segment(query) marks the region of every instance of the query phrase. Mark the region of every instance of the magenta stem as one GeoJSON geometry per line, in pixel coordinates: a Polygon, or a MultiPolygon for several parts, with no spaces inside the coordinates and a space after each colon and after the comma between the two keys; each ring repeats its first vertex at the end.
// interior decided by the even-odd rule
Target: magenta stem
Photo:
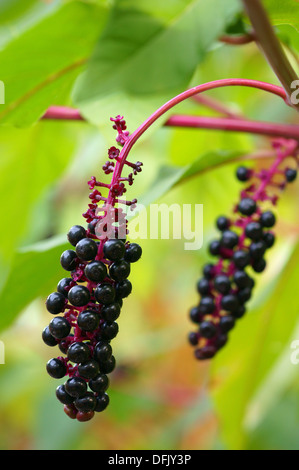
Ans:
{"type": "Polygon", "coordinates": [[[198,128],[213,129],[251,133],[272,136],[299,139],[299,127],[295,125],[291,125],[254,121],[239,118],[211,117],[198,116],[180,115],[172,115],[163,125],[168,126],[198,128]]]}
{"type": "Polygon", "coordinates": [[[80,113],[77,109],[72,108],[63,106],[52,106],[48,108],[48,109],[42,117],[42,119],[46,119],[65,120],[84,120],[80,113]]]}

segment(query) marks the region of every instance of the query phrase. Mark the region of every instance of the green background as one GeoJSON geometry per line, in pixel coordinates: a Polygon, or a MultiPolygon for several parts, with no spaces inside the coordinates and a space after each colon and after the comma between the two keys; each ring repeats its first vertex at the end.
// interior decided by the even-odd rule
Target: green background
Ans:
{"type": "MultiPolygon", "coordinates": [[[[116,141],[109,117],[123,114],[132,133],[156,108],[175,95],[196,84],[223,78],[249,78],[278,84],[276,78],[255,44],[235,47],[217,41],[223,33],[239,34],[250,29],[238,0],[168,0],[70,1],[2,0],[0,4],[0,78],[5,84],[5,104],[0,105],[0,197],[1,219],[0,274],[0,339],[5,345],[5,364],[0,364],[0,449],[106,449],[110,450],[155,449],[299,449],[299,366],[291,362],[291,342],[299,338],[299,268],[298,183],[291,184],[278,204],[277,242],[269,254],[267,270],[257,278],[257,286],[247,314],[231,333],[229,342],[214,360],[202,363],[196,362],[186,339],[189,329],[188,311],[197,299],[195,284],[208,257],[206,247],[215,234],[215,220],[219,214],[229,214],[239,197],[240,185],[235,178],[236,161],[251,153],[271,147],[268,139],[229,132],[166,128],[162,119],[142,137],[131,153],[132,161],[143,161],[143,167],[128,195],[141,201],[174,204],[204,204],[204,246],[199,251],[185,251],[183,240],[140,240],[144,254],[132,271],[133,294],[126,300],[119,323],[120,332],[113,344],[118,367],[111,375],[110,406],[89,423],[79,423],[67,418],[55,396],[56,381],[47,375],[45,365],[54,352],[41,341],[41,331],[50,321],[44,300],[65,274],[59,264],[59,256],[66,246],[66,233],[71,226],[83,222],[82,215],[89,201],[87,181],[94,175],[101,179],[101,167],[107,159],[107,150],[116,141]],[[69,105],[79,109],[86,121],[48,121],[40,119],[50,105],[69,105]]],[[[251,119],[297,123],[297,115],[278,98],[250,89],[232,87],[208,93],[234,111],[251,119]]],[[[266,0],[264,4],[293,66],[297,69],[299,7],[297,2],[266,0]]],[[[190,99],[173,111],[198,115],[215,115],[190,99]]],[[[251,164],[261,167],[270,163],[266,160],[251,164]]]]}

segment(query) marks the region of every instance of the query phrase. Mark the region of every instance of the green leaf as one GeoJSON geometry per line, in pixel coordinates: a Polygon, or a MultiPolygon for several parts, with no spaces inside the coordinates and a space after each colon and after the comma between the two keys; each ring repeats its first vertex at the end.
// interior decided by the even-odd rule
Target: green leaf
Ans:
{"type": "Polygon", "coordinates": [[[294,244],[294,240],[290,239],[287,245],[286,253],[282,253],[281,246],[278,252],[276,263],[273,255],[268,261],[268,267],[271,271],[268,275],[272,276],[271,288],[265,297],[265,286],[261,286],[260,298],[255,291],[255,299],[249,307],[247,315],[242,318],[231,333],[229,342],[214,360],[212,366],[212,379],[217,382],[217,387],[212,393],[219,418],[224,440],[230,449],[238,450],[246,448],[247,437],[244,425],[248,413],[251,409],[251,404],[257,392],[267,380],[271,370],[285,352],[298,319],[299,299],[295,294],[299,272],[299,244],[294,244]],[[282,320],[281,315],[285,315],[287,311],[287,317],[282,320]],[[261,304],[256,305],[259,299],[261,304]]]}
{"type": "Polygon", "coordinates": [[[188,179],[206,171],[224,164],[236,161],[243,153],[236,151],[220,151],[212,151],[202,155],[192,163],[183,167],[165,166],[160,167],[156,176],[146,192],[139,197],[138,203],[147,207],[152,202],[159,199],[174,187],[188,180],[188,179]]]}
{"type": "Polygon", "coordinates": [[[265,0],[263,3],[268,13],[272,23],[276,25],[287,24],[291,25],[299,31],[299,5],[298,1],[290,0],[265,0]]]}
{"type": "MultiPolygon", "coordinates": [[[[73,98],[76,105],[87,119],[96,124],[100,125],[107,121],[107,116],[124,115],[133,128],[167,100],[188,87],[195,70],[214,41],[224,29],[240,6],[236,0],[229,0],[224,3],[222,0],[187,0],[180,2],[174,2],[174,8],[165,8],[158,12],[148,3],[142,2],[141,6],[136,7],[136,2],[128,1],[123,4],[119,1],[112,11],[105,30],[100,38],[86,71],[79,77],[74,89],[73,98]]],[[[170,4],[169,0],[165,3],[170,4]]]]}
{"type": "Polygon", "coordinates": [[[0,128],[1,151],[0,164],[0,192],[1,214],[2,220],[11,229],[4,232],[1,239],[0,256],[9,260],[16,247],[23,242],[23,237],[27,230],[31,214],[42,196],[58,181],[73,155],[76,142],[70,138],[71,123],[48,122],[44,121],[28,129],[0,128]],[[53,136],[54,134],[57,145],[53,145],[53,136]]]}
{"type": "Polygon", "coordinates": [[[0,48],[3,48],[5,44],[19,36],[23,32],[49,14],[61,6],[61,0],[55,0],[50,3],[45,3],[38,0],[2,0],[0,6],[0,48]]]}
{"type": "Polygon", "coordinates": [[[3,309],[0,318],[0,331],[12,325],[15,319],[20,312],[35,299],[40,296],[48,295],[58,282],[60,278],[65,277],[65,272],[62,268],[59,261],[61,253],[70,246],[69,243],[64,243],[65,237],[57,237],[40,243],[17,252],[9,274],[3,287],[0,294],[0,301],[3,309]]]}
{"type": "Polygon", "coordinates": [[[57,11],[47,17],[12,41],[0,52],[1,72],[0,78],[5,84],[5,105],[0,107],[0,123],[9,123],[19,126],[29,125],[39,119],[46,109],[53,104],[64,104],[69,102],[69,93],[75,79],[86,61],[106,19],[106,8],[78,1],[66,4],[57,11]]]}

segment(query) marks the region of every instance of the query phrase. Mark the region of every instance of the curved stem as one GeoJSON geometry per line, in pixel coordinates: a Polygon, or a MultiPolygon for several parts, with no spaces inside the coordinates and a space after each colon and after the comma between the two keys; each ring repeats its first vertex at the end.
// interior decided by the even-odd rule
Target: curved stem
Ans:
{"type": "Polygon", "coordinates": [[[136,142],[149,127],[159,118],[175,106],[185,100],[197,94],[210,90],[222,87],[235,86],[244,86],[259,89],[271,93],[280,97],[285,101],[286,99],[286,93],[282,87],[259,81],[247,79],[223,79],[205,83],[187,90],[168,101],[157,110],[146,120],[139,127],[136,131],[131,134],[121,151],[119,157],[120,162],[118,166],[115,170],[114,176],[116,181],[122,170],[125,161],[131,149],[136,142]]]}

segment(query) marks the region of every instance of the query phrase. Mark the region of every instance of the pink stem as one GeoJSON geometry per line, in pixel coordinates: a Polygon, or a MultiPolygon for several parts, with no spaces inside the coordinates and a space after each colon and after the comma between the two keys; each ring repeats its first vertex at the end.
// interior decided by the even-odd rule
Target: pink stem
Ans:
{"type": "Polygon", "coordinates": [[[80,113],[77,109],[69,108],[71,107],[59,106],[52,106],[48,108],[48,109],[42,117],[42,119],[46,119],[67,120],[84,120],[80,113]]]}
{"type": "Polygon", "coordinates": [[[288,138],[299,139],[299,127],[295,125],[291,125],[253,121],[243,119],[215,117],[192,116],[186,115],[173,115],[165,122],[164,126],[171,126],[197,128],[215,129],[231,131],[248,132],[255,134],[274,136],[278,136],[288,138]]]}
{"type": "Polygon", "coordinates": [[[157,110],[146,120],[139,127],[136,131],[131,134],[121,151],[119,157],[119,161],[116,165],[112,180],[112,186],[117,181],[121,174],[122,168],[131,149],[136,142],[149,127],[159,118],[176,105],[197,94],[210,90],[222,87],[235,86],[244,86],[259,89],[271,93],[280,97],[286,102],[287,97],[286,93],[282,87],[259,81],[248,79],[223,79],[205,83],[187,90],[168,101],[157,110]]]}

